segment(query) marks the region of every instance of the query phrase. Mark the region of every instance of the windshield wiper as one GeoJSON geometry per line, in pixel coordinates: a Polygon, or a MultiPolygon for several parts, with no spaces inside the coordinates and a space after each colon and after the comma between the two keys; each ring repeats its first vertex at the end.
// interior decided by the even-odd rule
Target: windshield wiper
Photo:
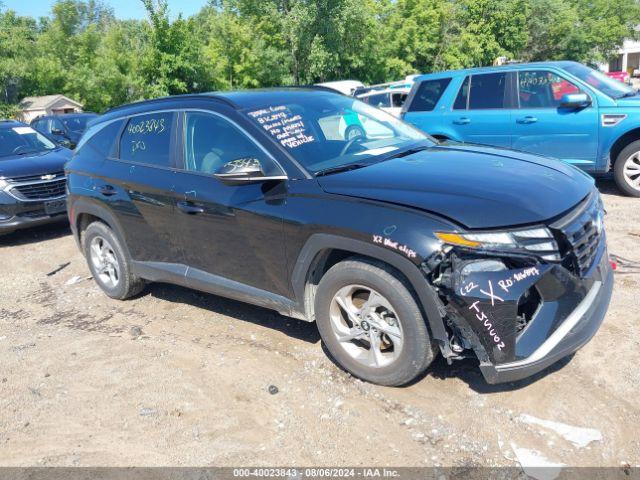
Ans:
{"type": "Polygon", "coordinates": [[[414,154],[429,148],[431,146],[421,145],[397,152],[385,157],[385,160],[387,160],[395,158],[400,158],[414,154]]]}
{"type": "Polygon", "coordinates": [[[367,163],[353,163],[351,164],[347,164],[328,168],[317,171],[315,174],[316,177],[339,173],[357,169],[365,167],[371,164],[367,163]]]}

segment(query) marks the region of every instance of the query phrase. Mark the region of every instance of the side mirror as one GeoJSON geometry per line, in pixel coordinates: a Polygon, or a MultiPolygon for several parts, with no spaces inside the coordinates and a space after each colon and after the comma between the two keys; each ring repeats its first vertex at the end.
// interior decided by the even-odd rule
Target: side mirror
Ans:
{"type": "Polygon", "coordinates": [[[285,180],[288,178],[284,175],[280,176],[265,176],[260,160],[253,157],[241,158],[228,162],[221,166],[214,176],[225,184],[232,185],[238,185],[263,182],[273,180],[285,180]]]}
{"type": "Polygon", "coordinates": [[[591,105],[591,99],[587,94],[583,93],[573,93],[571,94],[564,94],[561,99],[560,106],[562,108],[571,108],[576,109],[581,108],[585,108],[591,105]]]}

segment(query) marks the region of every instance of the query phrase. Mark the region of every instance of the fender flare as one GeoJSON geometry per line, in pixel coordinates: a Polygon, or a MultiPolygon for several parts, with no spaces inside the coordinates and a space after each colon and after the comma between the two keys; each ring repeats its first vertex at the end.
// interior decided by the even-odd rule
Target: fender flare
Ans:
{"type": "Polygon", "coordinates": [[[75,199],[71,204],[71,208],[69,209],[70,225],[77,244],[82,251],[80,235],[77,226],[77,220],[80,215],[87,214],[97,217],[106,223],[113,231],[120,241],[130,259],[130,253],[127,246],[126,237],[120,223],[112,212],[106,207],[92,201],[83,198],[81,199],[75,199]]]}
{"type": "Polygon", "coordinates": [[[320,253],[326,250],[341,250],[370,257],[384,262],[395,268],[405,276],[417,295],[421,307],[424,312],[431,331],[432,339],[441,342],[441,348],[448,343],[448,337],[440,311],[438,298],[434,289],[425,278],[416,264],[394,252],[373,244],[363,241],[331,234],[318,233],[310,236],[298,256],[292,274],[292,285],[295,297],[301,311],[304,311],[305,288],[308,276],[314,261],[320,253]]]}

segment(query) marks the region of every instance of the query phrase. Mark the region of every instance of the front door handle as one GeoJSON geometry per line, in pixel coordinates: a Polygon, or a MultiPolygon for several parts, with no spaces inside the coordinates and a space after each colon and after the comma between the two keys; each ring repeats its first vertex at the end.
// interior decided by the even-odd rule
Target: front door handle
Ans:
{"type": "Polygon", "coordinates": [[[192,215],[199,214],[204,212],[204,208],[201,206],[193,203],[189,201],[184,201],[182,202],[178,202],[177,205],[178,208],[181,212],[192,215]]]}
{"type": "Polygon", "coordinates": [[[454,124],[461,125],[465,125],[471,123],[471,119],[467,117],[460,117],[460,118],[453,121],[454,124]]]}
{"type": "Polygon", "coordinates": [[[97,187],[97,191],[102,195],[105,196],[112,196],[116,194],[117,192],[115,188],[112,185],[104,184],[97,187]]]}
{"type": "Polygon", "coordinates": [[[516,122],[520,124],[530,124],[535,123],[539,120],[535,117],[531,116],[525,116],[525,117],[517,119],[516,122]]]}

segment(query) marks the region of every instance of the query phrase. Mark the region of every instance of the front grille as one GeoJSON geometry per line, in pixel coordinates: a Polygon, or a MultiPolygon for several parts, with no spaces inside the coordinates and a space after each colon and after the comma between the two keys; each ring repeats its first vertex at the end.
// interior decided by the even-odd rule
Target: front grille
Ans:
{"type": "Polygon", "coordinates": [[[65,195],[66,183],[65,177],[55,180],[18,184],[10,188],[10,192],[17,198],[23,200],[46,200],[61,197],[65,195]]]}
{"type": "Polygon", "coordinates": [[[551,226],[555,230],[560,234],[564,252],[565,266],[575,273],[581,276],[585,275],[594,263],[603,234],[602,215],[602,208],[595,192],[567,215],[551,226]]]}
{"type": "Polygon", "coordinates": [[[56,176],[48,180],[64,178],[65,175],[63,171],[53,172],[50,174],[42,174],[21,176],[17,177],[13,177],[7,180],[8,182],[15,183],[26,183],[46,181],[46,179],[41,178],[44,176],[48,177],[51,175],[56,176]]]}

